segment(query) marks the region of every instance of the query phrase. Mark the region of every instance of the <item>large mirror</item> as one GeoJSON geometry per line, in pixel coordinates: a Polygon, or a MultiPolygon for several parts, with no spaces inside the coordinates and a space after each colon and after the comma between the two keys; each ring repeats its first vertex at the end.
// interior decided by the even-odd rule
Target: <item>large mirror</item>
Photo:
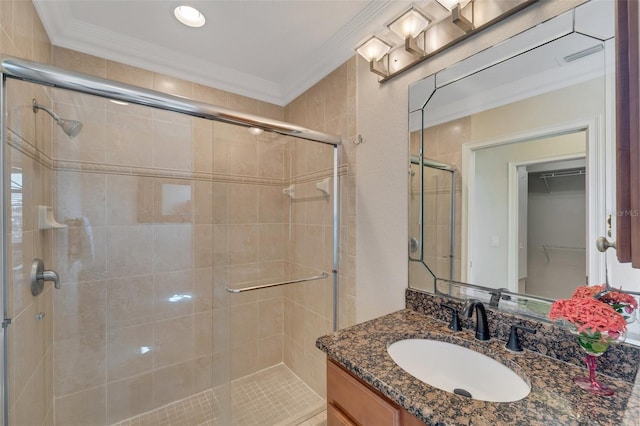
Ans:
{"type": "Polygon", "coordinates": [[[469,283],[466,292],[500,288],[487,297],[502,293],[527,295],[543,301],[569,297],[577,285],[602,283],[605,279],[604,256],[596,250],[595,239],[607,233],[606,187],[613,187],[605,173],[605,159],[612,142],[614,1],[591,1],[412,85],[409,94],[410,139],[409,208],[409,286],[417,289],[452,293],[455,282],[469,283]]]}

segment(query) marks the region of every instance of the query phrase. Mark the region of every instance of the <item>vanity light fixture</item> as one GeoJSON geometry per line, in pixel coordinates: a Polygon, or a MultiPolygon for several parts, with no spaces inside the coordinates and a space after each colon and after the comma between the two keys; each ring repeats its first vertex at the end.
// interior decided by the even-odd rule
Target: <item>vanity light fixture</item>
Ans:
{"type": "Polygon", "coordinates": [[[398,75],[421,62],[486,28],[510,16],[539,0],[515,0],[508,2],[498,2],[496,7],[496,0],[430,0],[418,7],[412,7],[386,25],[388,29],[403,40],[403,44],[395,46],[385,41],[383,37],[374,34],[356,47],[355,51],[370,63],[370,71],[380,76],[379,82],[382,83],[398,75]]]}
{"type": "Polygon", "coordinates": [[[388,76],[388,65],[379,63],[381,59],[386,57],[393,46],[375,35],[372,36],[355,48],[356,52],[368,61],[370,65],[370,71],[384,77],[388,76]]]}
{"type": "Polygon", "coordinates": [[[405,41],[405,50],[414,55],[421,56],[425,54],[424,49],[420,48],[416,41],[416,37],[423,33],[431,21],[422,13],[414,7],[412,7],[388,25],[389,29],[405,41]]]}
{"type": "Polygon", "coordinates": [[[451,11],[457,7],[463,8],[472,0],[436,0],[439,4],[449,11],[451,11]]]}
{"type": "Polygon", "coordinates": [[[174,11],[174,15],[178,21],[187,26],[196,28],[201,27],[205,24],[205,18],[203,14],[197,9],[186,5],[175,7],[174,11]]]}

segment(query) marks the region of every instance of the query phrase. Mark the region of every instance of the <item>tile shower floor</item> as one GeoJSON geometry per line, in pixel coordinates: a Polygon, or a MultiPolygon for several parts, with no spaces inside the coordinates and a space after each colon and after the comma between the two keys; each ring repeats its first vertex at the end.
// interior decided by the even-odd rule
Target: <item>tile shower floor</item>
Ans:
{"type": "Polygon", "coordinates": [[[251,375],[236,380],[231,383],[231,401],[233,418],[231,422],[225,408],[229,406],[228,393],[228,387],[221,387],[207,390],[182,400],[174,402],[147,413],[119,422],[113,426],[288,426],[298,425],[311,426],[319,426],[326,425],[325,401],[282,363],[251,375]]]}

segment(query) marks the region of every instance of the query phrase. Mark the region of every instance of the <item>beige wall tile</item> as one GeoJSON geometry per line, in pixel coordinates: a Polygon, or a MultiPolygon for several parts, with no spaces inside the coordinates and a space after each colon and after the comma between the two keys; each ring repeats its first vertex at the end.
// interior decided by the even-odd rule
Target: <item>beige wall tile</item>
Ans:
{"type": "Polygon", "coordinates": [[[121,327],[150,323],[154,315],[153,288],[153,275],[141,275],[132,277],[107,280],[107,319],[110,330],[121,327]]]}
{"type": "Polygon", "coordinates": [[[15,47],[20,56],[29,60],[33,59],[33,22],[35,11],[32,3],[27,1],[13,1],[13,32],[12,36],[15,47]]]}
{"type": "Polygon", "coordinates": [[[111,382],[132,376],[152,371],[153,369],[153,358],[155,350],[154,345],[154,329],[153,324],[145,324],[137,326],[126,327],[109,330],[107,334],[107,381],[111,382]]]}
{"type": "Polygon", "coordinates": [[[106,328],[106,290],[105,281],[79,283],[67,283],[54,293],[55,298],[54,335],[56,341],[60,341],[83,336],[104,335],[106,328]]]}
{"type": "Polygon", "coordinates": [[[228,148],[228,172],[233,175],[246,176],[256,176],[258,173],[258,157],[257,142],[255,138],[249,134],[246,130],[241,128],[246,133],[246,137],[244,134],[237,135],[235,140],[232,140],[228,148]]]}
{"type": "Polygon", "coordinates": [[[131,114],[129,111],[115,112],[107,112],[107,120],[106,135],[109,142],[106,146],[106,159],[109,164],[148,167],[152,166],[152,152],[153,148],[152,129],[152,122],[151,118],[135,114],[131,114]]]}
{"type": "Polygon", "coordinates": [[[13,34],[13,1],[4,1],[0,3],[0,27],[6,34],[6,38],[10,37],[9,34],[13,34]]]}
{"type": "Polygon", "coordinates": [[[88,425],[97,426],[102,426],[106,425],[106,386],[101,386],[56,399],[55,404],[55,422],[56,426],[84,426],[88,425]]]}
{"type": "MultiPolygon", "coordinates": [[[[154,261],[160,262],[166,260],[167,254],[160,246],[166,239],[172,229],[164,232],[160,232],[154,245],[158,247],[159,255],[155,256],[150,242],[154,240],[154,227],[150,226],[113,226],[108,228],[107,233],[107,263],[108,267],[107,276],[113,278],[136,275],[142,275],[150,273],[154,270],[154,261]]],[[[188,248],[190,252],[190,244],[188,248]]]]}
{"type": "MultiPolygon", "coordinates": [[[[239,225],[229,225],[229,263],[232,265],[243,265],[257,261],[258,226],[251,224],[243,224],[239,225]]],[[[235,272],[244,272],[242,270],[235,272]]],[[[238,282],[237,279],[233,282],[238,282]]]]}
{"type": "Polygon", "coordinates": [[[192,98],[193,96],[193,83],[187,81],[157,73],[154,73],[153,80],[153,89],[166,93],[183,97],[192,98]]]}
{"type": "Polygon", "coordinates": [[[206,312],[194,315],[194,356],[199,357],[213,354],[214,334],[214,316],[212,311],[206,312]]]}
{"type": "Polygon", "coordinates": [[[104,385],[106,373],[106,340],[104,335],[83,336],[56,342],[54,360],[54,389],[56,396],[62,396],[85,390],[97,386],[104,385]]]}
{"type": "Polygon", "coordinates": [[[233,348],[231,355],[230,366],[231,376],[231,380],[239,378],[255,372],[258,370],[258,344],[256,340],[245,342],[233,348]]]}
{"type": "Polygon", "coordinates": [[[193,170],[204,172],[213,172],[213,125],[211,121],[203,119],[193,118],[192,133],[193,165],[193,170]]]}
{"type": "Polygon", "coordinates": [[[212,104],[218,106],[223,107],[227,107],[227,100],[228,92],[218,89],[206,86],[201,85],[196,83],[194,86],[194,94],[193,99],[212,104]]]}
{"type": "Polygon", "coordinates": [[[287,208],[290,200],[287,196],[283,194],[281,187],[273,186],[260,186],[258,189],[258,202],[257,206],[258,218],[258,223],[283,223],[287,218],[287,208]]]}
{"type": "Polygon", "coordinates": [[[194,280],[193,284],[194,288],[193,297],[194,313],[209,311],[213,309],[213,268],[207,268],[203,269],[194,269],[194,280]]]}
{"type": "Polygon", "coordinates": [[[65,218],[72,219],[82,219],[84,226],[100,226],[105,224],[106,175],[100,174],[84,174],[73,172],[57,172],[55,185],[56,213],[55,215],[59,221],[64,221],[65,218]]]}
{"type": "Polygon", "coordinates": [[[258,317],[257,302],[234,306],[229,308],[229,321],[230,343],[234,351],[239,347],[246,344],[251,343],[255,344],[258,336],[258,317]]]}
{"type": "Polygon", "coordinates": [[[157,321],[154,325],[154,368],[156,369],[179,363],[184,363],[194,358],[194,325],[192,316],[187,316],[164,321],[157,321]]]}
{"type": "Polygon", "coordinates": [[[153,296],[154,310],[154,319],[159,320],[189,315],[193,313],[193,306],[194,302],[193,297],[193,270],[185,270],[176,272],[168,272],[160,274],[154,274],[153,280],[154,284],[153,296]]]}
{"type": "Polygon", "coordinates": [[[345,63],[329,74],[325,79],[326,83],[325,88],[325,119],[327,122],[346,113],[347,111],[347,93],[348,89],[347,68],[347,63],[345,63]]]}
{"type": "Polygon", "coordinates": [[[223,266],[214,268],[212,276],[213,278],[213,309],[222,308],[226,308],[228,305],[230,294],[224,289],[230,285],[229,271],[227,266],[223,266]]]}
{"type": "Polygon", "coordinates": [[[99,77],[106,77],[106,59],[100,58],[60,47],[54,46],[52,50],[52,60],[54,65],[71,70],[99,77]]]}
{"type": "Polygon", "coordinates": [[[214,386],[213,376],[214,372],[214,367],[213,354],[194,359],[194,393],[198,393],[211,388],[214,386]]]}
{"type": "Polygon", "coordinates": [[[258,114],[258,101],[254,99],[232,93],[228,93],[227,98],[228,108],[229,108],[235,111],[243,112],[251,114],[258,114]]]}
{"type": "Polygon", "coordinates": [[[154,272],[182,271],[191,268],[193,264],[192,245],[192,232],[193,227],[190,225],[154,225],[153,264],[153,268],[154,272]]]}
{"type": "Polygon", "coordinates": [[[113,424],[119,421],[154,409],[153,395],[154,385],[153,378],[153,374],[149,373],[143,375],[111,383],[107,387],[107,424],[113,424]]]}
{"type": "Polygon", "coordinates": [[[229,196],[228,200],[229,206],[229,223],[238,224],[248,224],[257,222],[258,212],[258,185],[236,184],[231,184],[229,188],[229,196]]]}
{"type": "Polygon", "coordinates": [[[154,205],[153,201],[154,193],[154,179],[149,177],[122,175],[108,175],[106,178],[106,220],[108,225],[134,225],[144,222],[153,217],[154,211],[154,205]]]}
{"type": "Polygon", "coordinates": [[[183,363],[177,364],[164,368],[154,370],[154,405],[158,407],[177,400],[185,398],[193,393],[194,375],[194,365],[193,361],[188,361],[183,363]]]}
{"type": "Polygon", "coordinates": [[[107,61],[106,66],[106,78],[129,84],[149,89],[153,88],[153,72],[136,67],[127,65],[117,62],[111,61],[107,61]]]}
{"type": "Polygon", "coordinates": [[[194,260],[193,264],[194,268],[210,268],[214,266],[214,225],[195,225],[193,228],[194,235],[193,236],[193,246],[194,260]]]}
{"type": "Polygon", "coordinates": [[[277,178],[282,179],[285,175],[285,145],[271,140],[262,142],[257,145],[258,165],[258,176],[272,178],[277,178]]]}
{"type": "Polygon", "coordinates": [[[283,322],[284,318],[283,316],[284,304],[283,299],[278,298],[276,299],[269,299],[258,302],[258,338],[265,338],[274,335],[281,334],[283,329],[283,322]]]}
{"type": "Polygon", "coordinates": [[[152,165],[155,167],[177,170],[192,170],[193,165],[192,150],[191,123],[183,124],[172,121],[164,121],[154,120],[152,124],[152,165]]]}
{"type": "Polygon", "coordinates": [[[280,224],[260,224],[258,227],[258,257],[262,262],[266,262],[285,259],[286,251],[286,241],[285,237],[286,225],[280,224]]]}
{"type": "Polygon", "coordinates": [[[44,345],[41,339],[43,335],[38,329],[40,325],[34,318],[37,313],[35,303],[30,303],[18,316],[13,318],[12,323],[13,333],[8,356],[11,388],[9,389],[12,402],[23,392],[33,372],[34,365],[37,365],[43,353],[42,348],[44,345]]]}
{"type": "Polygon", "coordinates": [[[217,201],[214,197],[216,190],[224,191],[224,187],[219,188],[213,183],[209,181],[203,181],[197,180],[193,182],[194,223],[199,224],[209,224],[214,223],[214,210],[217,206],[217,201]]]}
{"type": "Polygon", "coordinates": [[[283,334],[280,333],[267,337],[258,340],[258,356],[257,369],[260,370],[279,364],[283,361],[283,334]]]}
{"type": "Polygon", "coordinates": [[[230,334],[231,334],[229,318],[229,308],[220,308],[212,311],[212,337],[213,351],[216,352],[228,351],[230,344],[230,334]]]}

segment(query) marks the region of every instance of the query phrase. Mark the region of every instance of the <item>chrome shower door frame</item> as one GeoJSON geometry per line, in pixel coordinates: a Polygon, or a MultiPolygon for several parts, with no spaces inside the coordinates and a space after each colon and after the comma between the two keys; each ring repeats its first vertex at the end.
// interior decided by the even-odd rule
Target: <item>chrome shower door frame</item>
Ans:
{"type": "Polygon", "coordinates": [[[6,88],[7,78],[19,80],[101,97],[175,112],[195,117],[247,127],[257,127],[274,133],[331,145],[333,149],[333,271],[333,329],[338,330],[338,303],[339,289],[338,285],[340,206],[339,157],[338,149],[342,142],[341,137],[280,121],[240,112],[193,100],[71,71],[35,62],[18,59],[9,58],[2,61],[0,72],[2,79],[0,90],[0,136],[2,143],[0,150],[0,186],[2,190],[2,206],[0,217],[2,233],[0,251],[0,266],[2,273],[1,313],[2,317],[2,346],[0,350],[0,361],[2,368],[0,416],[3,426],[9,426],[8,373],[8,339],[7,328],[11,322],[8,312],[7,232],[8,232],[7,213],[10,207],[9,195],[6,187],[7,179],[7,113],[6,88]]]}

